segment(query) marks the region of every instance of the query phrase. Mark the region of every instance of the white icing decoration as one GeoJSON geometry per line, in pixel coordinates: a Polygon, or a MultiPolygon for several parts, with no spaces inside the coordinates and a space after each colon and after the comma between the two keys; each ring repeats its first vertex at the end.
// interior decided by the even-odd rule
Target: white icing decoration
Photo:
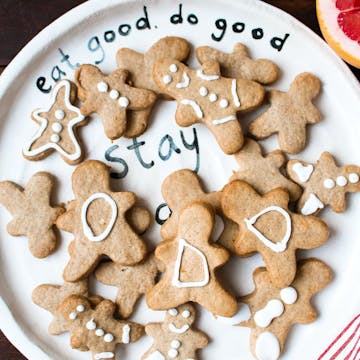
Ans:
{"type": "Polygon", "coordinates": [[[69,315],[69,319],[71,320],[75,320],[77,318],[77,314],[75,312],[71,312],[69,315]]]}
{"type": "Polygon", "coordinates": [[[169,75],[165,75],[163,78],[163,80],[164,84],[168,84],[172,82],[172,77],[169,75]]]}
{"type": "Polygon", "coordinates": [[[176,340],[172,340],[171,345],[172,348],[176,349],[180,348],[181,344],[181,343],[180,341],[175,339],[176,340]]]}
{"type": "Polygon", "coordinates": [[[240,107],[241,105],[238,95],[237,90],[237,84],[236,79],[233,79],[232,81],[231,90],[233,98],[234,103],[236,107],[240,107]]]}
{"type": "Polygon", "coordinates": [[[201,251],[192,245],[188,243],[185,239],[180,238],[178,241],[178,252],[174,267],[174,272],[172,281],[172,285],[178,288],[197,287],[202,287],[207,285],[209,281],[209,269],[206,257],[201,251]],[[202,261],[204,278],[200,281],[196,281],[184,282],[180,280],[180,271],[182,258],[185,247],[186,247],[193,251],[201,257],[202,261]]]}
{"type": "Polygon", "coordinates": [[[169,68],[170,72],[175,73],[178,71],[178,68],[176,64],[171,64],[169,68]]]}
{"type": "Polygon", "coordinates": [[[290,238],[292,229],[291,218],[289,214],[285,210],[280,207],[276,206],[269,206],[258,213],[249,219],[245,218],[244,220],[249,230],[253,233],[269,248],[273,251],[278,253],[286,250],[288,242],[290,238]],[[283,238],[280,242],[275,243],[268,239],[260,232],[253,226],[259,217],[271,211],[275,211],[281,214],[284,218],[286,222],[286,230],[285,234],[283,238]]]}
{"type": "Polygon", "coordinates": [[[202,117],[203,119],[203,113],[199,105],[193,100],[187,99],[183,99],[182,101],[181,99],[181,104],[186,105],[190,105],[193,109],[194,110],[197,117],[201,119],[202,117]]]}
{"type": "Polygon", "coordinates": [[[279,358],[280,354],[280,345],[278,340],[276,336],[272,333],[268,331],[265,332],[261,334],[260,334],[256,342],[255,351],[256,356],[258,360],[276,360],[279,358]]]}
{"type": "Polygon", "coordinates": [[[207,96],[208,94],[208,89],[206,87],[202,86],[199,91],[200,95],[203,96],[207,96]]]}
{"type": "Polygon", "coordinates": [[[77,306],[76,310],[81,313],[82,312],[86,311],[85,310],[85,306],[81,304],[77,306]]]}
{"type": "Polygon", "coordinates": [[[212,81],[217,80],[219,79],[219,75],[207,75],[203,73],[202,69],[198,69],[197,72],[197,76],[206,81],[212,81]]]}
{"type": "Polygon", "coordinates": [[[55,111],[55,118],[59,120],[63,120],[65,117],[65,112],[63,110],[59,109],[55,111]]]}
{"type": "Polygon", "coordinates": [[[178,83],[177,82],[176,87],[180,89],[182,88],[185,88],[189,87],[190,82],[190,78],[186,72],[183,72],[183,81],[182,83],[178,83]]]}
{"type": "Polygon", "coordinates": [[[120,95],[118,91],[114,89],[112,90],[111,90],[109,95],[111,99],[115,100],[119,98],[120,95]]]}
{"type": "Polygon", "coordinates": [[[309,197],[306,201],[304,205],[301,210],[301,213],[304,215],[309,215],[314,213],[319,209],[323,209],[324,207],[324,205],[320,200],[315,194],[311,193],[309,197]]]}
{"type": "Polygon", "coordinates": [[[336,178],[336,182],[338,186],[342,187],[346,186],[348,181],[347,180],[345,176],[339,176],[336,178]]]}
{"type": "Polygon", "coordinates": [[[114,336],[112,334],[108,333],[106,334],[105,334],[104,338],[104,342],[109,343],[110,343],[114,340],[114,336]]]}
{"type": "Polygon", "coordinates": [[[354,183],[352,184],[358,183],[360,179],[358,174],[354,173],[352,173],[349,175],[349,179],[350,183],[354,183]]]}
{"type": "Polygon", "coordinates": [[[215,93],[211,93],[209,96],[209,101],[212,102],[216,102],[218,98],[216,94],[215,93]]]}
{"type": "Polygon", "coordinates": [[[83,203],[81,211],[81,219],[83,227],[83,231],[85,235],[90,241],[94,242],[98,242],[102,241],[107,238],[111,231],[116,221],[117,217],[118,211],[116,203],[108,194],[102,193],[93,194],[83,203]],[[105,230],[100,234],[95,237],[87,221],[87,211],[90,204],[95,200],[100,198],[105,200],[111,207],[112,212],[110,221],[105,230]]]}
{"type": "Polygon", "coordinates": [[[112,352],[101,352],[103,353],[99,353],[95,354],[94,359],[96,360],[107,359],[111,359],[115,357],[115,354],[112,352]]]}
{"type": "Polygon", "coordinates": [[[95,330],[97,326],[93,319],[89,320],[86,324],[86,328],[89,330],[95,330]]]}
{"type": "Polygon", "coordinates": [[[169,326],[168,325],[170,331],[177,334],[182,334],[189,330],[190,326],[188,324],[184,324],[181,328],[177,328],[173,323],[170,323],[169,326]]]}
{"type": "Polygon", "coordinates": [[[264,328],[269,326],[273,319],[282,315],[283,311],[284,311],[284,307],[283,303],[279,300],[275,299],[271,299],[273,300],[268,301],[267,305],[262,309],[256,312],[254,316],[254,320],[257,325],[264,328]]]}
{"type": "Polygon", "coordinates": [[[314,169],[313,165],[309,164],[310,165],[305,166],[298,162],[294,164],[292,168],[293,170],[296,174],[300,182],[304,183],[308,181],[314,169]]]}
{"type": "Polygon", "coordinates": [[[105,333],[103,329],[99,328],[98,330],[97,328],[95,332],[96,336],[100,337],[104,336],[105,333]]]}
{"type": "Polygon", "coordinates": [[[57,134],[52,134],[50,138],[51,142],[56,143],[58,143],[61,139],[61,137],[57,134]]]}
{"type": "Polygon", "coordinates": [[[102,93],[106,93],[107,92],[109,88],[108,84],[102,81],[98,83],[97,86],[98,91],[102,93]]]}
{"type": "Polygon", "coordinates": [[[126,97],[120,97],[118,103],[119,101],[119,105],[122,107],[127,108],[129,104],[129,99],[126,97]]]}
{"type": "Polygon", "coordinates": [[[185,318],[189,318],[191,315],[189,310],[184,310],[182,313],[182,317],[185,318]]]}
{"type": "Polygon", "coordinates": [[[131,327],[128,324],[124,325],[124,326],[122,330],[122,343],[126,344],[130,343],[130,335],[131,327]]]}
{"type": "Polygon", "coordinates": [[[170,349],[168,352],[168,354],[170,358],[174,358],[178,356],[178,351],[175,349],[170,349]]]}
{"type": "Polygon", "coordinates": [[[40,127],[34,136],[29,142],[23,149],[24,155],[31,157],[36,156],[50,149],[53,149],[57,151],[66,158],[71,161],[75,161],[81,157],[81,149],[79,144],[74,134],[73,127],[84,120],[84,116],[83,116],[78,108],[74,106],[70,103],[70,83],[66,80],[61,80],[55,87],[52,95],[50,108],[46,109],[40,109],[33,112],[33,117],[40,123],[40,127]],[[49,142],[38,148],[30,151],[32,144],[41,137],[46,129],[48,125],[48,120],[40,116],[41,113],[49,112],[51,108],[56,101],[57,94],[62,87],[65,87],[65,95],[64,99],[66,107],[78,115],[68,123],[67,127],[68,133],[73,144],[75,149],[74,153],[70,154],[64,151],[65,150],[56,143],[49,142]]]}
{"type": "Polygon", "coordinates": [[[280,295],[280,296],[282,300],[284,303],[289,305],[294,304],[297,300],[297,296],[298,298],[297,292],[295,288],[290,286],[282,289],[281,288],[280,295]]]}
{"type": "Polygon", "coordinates": [[[171,309],[169,309],[168,312],[171,316],[176,316],[178,313],[177,309],[173,308],[171,309]]]}
{"type": "Polygon", "coordinates": [[[220,102],[220,107],[223,108],[227,108],[229,105],[229,103],[227,99],[222,99],[220,102]]]}
{"type": "Polygon", "coordinates": [[[227,317],[217,316],[216,319],[225,324],[230,325],[237,325],[242,322],[250,319],[251,317],[251,312],[249,306],[245,303],[240,302],[239,305],[239,309],[237,313],[232,317],[227,317]]]}
{"type": "Polygon", "coordinates": [[[214,121],[211,122],[215,125],[218,125],[226,123],[230,121],[236,120],[236,116],[232,115],[229,116],[221,119],[212,120],[214,121]]]}
{"type": "Polygon", "coordinates": [[[152,353],[143,360],[166,360],[165,356],[161,353],[158,351],[156,351],[152,353]]]}
{"type": "Polygon", "coordinates": [[[325,179],[323,184],[326,189],[333,189],[335,186],[335,181],[329,178],[327,179],[325,179]]]}
{"type": "Polygon", "coordinates": [[[57,133],[60,133],[62,131],[63,127],[59,122],[56,122],[52,124],[52,130],[57,133]]]}

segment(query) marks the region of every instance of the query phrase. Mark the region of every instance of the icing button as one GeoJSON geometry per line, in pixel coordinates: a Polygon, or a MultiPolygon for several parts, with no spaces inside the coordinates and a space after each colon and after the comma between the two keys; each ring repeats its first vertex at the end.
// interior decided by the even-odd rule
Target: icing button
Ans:
{"type": "Polygon", "coordinates": [[[229,103],[228,100],[224,99],[223,98],[220,102],[220,107],[224,108],[228,107],[229,103]]]}
{"type": "Polygon", "coordinates": [[[118,91],[116,90],[111,90],[109,96],[110,94],[110,98],[114,100],[118,99],[120,95],[118,91]]]}
{"type": "Polygon", "coordinates": [[[199,92],[201,96],[206,96],[208,93],[208,91],[206,87],[201,87],[199,91],[199,92]]]}
{"type": "Polygon", "coordinates": [[[56,122],[52,124],[52,129],[54,132],[59,133],[61,132],[63,128],[61,124],[58,122],[56,122]]]}
{"type": "Polygon", "coordinates": [[[62,110],[60,109],[55,111],[55,115],[56,119],[61,120],[63,120],[65,116],[65,112],[62,110]]]}
{"type": "Polygon", "coordinates": [[[339,176],[336,178],[336,182],[338,186],[342,187],[346,186],[347,182],[347,180],[345,176],[339,176]]]}
{"type": "Polygon", "coordinates": [[[355,173],[352,173],[349,175],[349,179],[350,183],[354,183],[352,184],[358,183],[360,179],[359,180],[359,175],[355,173]]]}
{"type": "Polygon", "coordinates": [[[214,102],[217,101],[217,97],[218,98],[216,94],[212,93],[209,95],[209,98],[210,102],[214,102]]]}
{"type": "Polygon", "coordinates": [[[170,349],[168,352],[168,354],[170,358],[174,358],[178,356],[178,351],[174,349],[170,349]]]}
{"type": "Polygon", "coordinates": [[[108,88],[108,84],[102,81],[103,82],[100,82],[97,84],[97,88],[99,92],[103,93],[107,92],[109,87],[108,88]]]}
{"type": "Polygon", "coordinates": [[[88,330],[95,330],[96,328],[96,323],[92,320],[91,320],[87,322],[86,327],[88,330]]]}
{"type": "Polygon", "coordinates": [[[61,139],[60,136],[56,134],[52,134],[50,138],[51,142],[56,143],[58,143],[60,140],[61,139]]]}
{"type": "Polygon", "coordinates": [[[126,107],[124,108],[128,107],[129,103],[129,99],[126,97],[120,97],[119,101],[119,105],[122,107],[126,107]]]}
{"type": "Polygon", "coordinates": [[[181,342],[178,340],[173,340],[171,343],[171,347],[174,349],[178,349],[181,345],[181,342]]]}
{"type": "Polygon", "coordinates": [[[325,179],[323,185],[324,183],[324,187],[327,189],[331,189],[335,187],[335,183],[334,180],[333,180],[329,178],[327,179],[325,179]]]}
{"type": "Polygon", "coordinates": [[[114,340],[114,336],[112,334],[108,333],[106,335],[105,333],[104,340],[107,344],[108,343],[112,342],[114,340]]]}
{"type": "Polygon", "coordinates": [[[95,333],[96,335],[100,337],[103,336],[104,336],[104,330],[100,328],[96,330],[95,333]]]}

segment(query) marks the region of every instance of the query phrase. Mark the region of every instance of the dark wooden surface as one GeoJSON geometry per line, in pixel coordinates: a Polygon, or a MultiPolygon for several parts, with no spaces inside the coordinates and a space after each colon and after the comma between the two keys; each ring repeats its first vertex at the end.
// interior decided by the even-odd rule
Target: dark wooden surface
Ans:
{"type": "MultiPolygon", "coordinates": [[[[23,46],[41,30],[58,17],[73,7],[85,1],[82,0],[0,0],[0,73],[23,46]]],[[[316,17],[315,4],[315,0],[267,0],[265,1],[284,10],[297,18],[320,35],[318,23],[316,17]]],[[[0,360],[21,360],[25,359],[7,340],[0,331],[0,360]]],[[[351,68],[351,69],[360,81],[360,70],[351,68]]]]}

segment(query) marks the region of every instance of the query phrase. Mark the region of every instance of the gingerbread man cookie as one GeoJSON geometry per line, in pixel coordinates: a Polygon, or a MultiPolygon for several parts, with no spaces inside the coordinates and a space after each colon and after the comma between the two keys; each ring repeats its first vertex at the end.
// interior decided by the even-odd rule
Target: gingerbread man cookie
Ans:
{"type": "Polygon", "coordinates": [[[135,305],[141,295],[145,294],[155,285],[155,281],[159,271],[158,268],[157,261],[153,255],[151,255],[143,262],[133,266],[124,266],[111,262],[107,262],[100,265],[96,271],[95,274],[96,279],[100,282],[107,285],[116,286],[118,290],[117,296],[115,301],[118,306],[119,314],[121,318],[128,318],[133,313],[135,305]]]}
{"type": "Polygon", "coordinates": [[[311,101],[319,95],[321,88],[321,82],[317,77],[309,73],[301,73],[294,80],[288,92],[284,92],[276,90],[272,90],[269,95],[270,107],[266,112],[249,124],[248,132],[260,140],[268,137],[275,133],[278,133],[278,140],[280,149],[291,154],[297,154],[305,148],[306,142],[306,128],[308,124],[317,124],[321,119],[321,115],[319,111],[311,101]]]}
{"type": "Polygon", "coordinates": [[[81,65],[77,70],[75,74],[75,80],[78,86],[78,97],[84,102],[81,107],[81,113],[84,115],[89,115],[93,113],[98,113],[103,123],[106,136],[112,140],[118,139],[126,132],[129,111],[142,110],[147,110],[151,109],[156,99],[156,95],[152,91],[136,88],[127,84],[128,72],[122,69],[119,69],[106,76],[96,66],[90,65],[81,65]]]}
{"type": "Polygon", "coordinates": [[[13,236],[19,236],[23,235],[28,237],[29,248],[33,256],[40,258],[44,258],[51,254],[56,248],[56,235],[53,228],[58,217],[65,211],[62,205],[52,206],[50,201],[52,190],[54,186],[54,179],[52,175],[46,172],[39,172],[33,175],[24,189],[15,183],[8,181],[0,182],[0,202],[11,214],[13,218],[9,223],[7,227],[8,233],[13,236]]]}
{"type": "Polygon", "coordinates": [[[316,164],[311,164],[296,160],[289,161],[287,168],[287,172],[292,180],[296,182],[305,189],[298,203],[298,211],[304,215],[308,215],[317,213],[327,205],[330,205],[335,212],[344,212],[346,207],[346,199],[345,197],[347,192],[360,192],[360,167],[353,165],[349,165],[341,167],[337,166],[334,158],[329,152],[324,152],[316,164]]]}
{"type": "Polygon", "coordinates": [[[286,287],[295,279],[296,269],[296,258],[295,253],[297,249],[313,249],[323,244],[328,239],[329,231],[325,222],[313,216],[305,216],[293,213],[288,208],[289,196],[288,192],[282,189],[275,189],[261,196],[248,184],[237,179],[224,187],[222,194],[221,203],[225,215],[239,224],[239,235],[234,244],[235,251],[242,256],[248,256],[255,252],[259,252],[263,258],[271,280],[276,287],[286,287]]]}
{"type": "Polygon", "coordinates": [[[233,316],[237,311],[237,302],[231,295],[222,288],[214,273],[216,269],[226,263],[229,258],[229,253],[221,247],[211,244],[210,240],[214,225],[214,209],[205,203],[193,202],[183,208],[179,217],[177,235],[171,240],[162,242],[156,247],[155,255],[164,265],[166,269],[160,281],[147,293],[146,297],[148,306],[154,310],[165,310],[191,301],[196,302],[215,314],[223,316],[233,316]]]}
{"type": "Polygon", "coordinates": [[[145,257],[147,250],[145,244],[128,223],[125,216],[126,212],[133,207],[136,201],[135,193],[128,192],[111,192],[110,187],[109,167],[99,161],[89,160],[77,167],[72,176],[72,184],[75,200],[70,202],[66,212],[59,217],[56,224],[61,229],[74,234],[74,242],[71,253],[71,258],[64,272],[64,281],[77,281],[87,276],[96,266],[103,255],[107,255],[112,261],[124,265],[131,265],[139,262],[145,257]]]}
{"type": "Polygon", "coordinates": [[[117,344],[128,344],[136,341],[143,335],[144,331],[143,326],[139,324],[126,321],[115,320],[114,315],[116,308],[115,304],[108,300],[103,300],[93,310],[89,300],[84,296],[71,295],[63,301],[60,306],[62,317],[68,324],[71,335],[70,341],[72,348],[82,351],[91,350],[94,360],[107,359],[115,359],[115,352],[117,344]]]}
{"type": "Polygon", "coordinates": [[[201,64],[209,60],[215,60],[220,63],[222,76],[232,78],[240,78],[248,80],[256,81],[262,84],[270,84],[278,79],[280,71],[277,65],[267,59],[260,59],[254,60],[249,57],[248,51],[246,46],[240,43],[235,43],[232,53],[227,53],[220,51],[208,46],[203,46],[196,49],[196,57],[201,64]]]}
{"type": "Polygon", "coordinates": [[[299,186],[284,176],[281,170],[287,160],[284,154],[281,150],[276,150],[264,156],[262,153],[262,148],[257,142],[249,138],[246,138],[242,149],[237,153],[234,156],[239,165],[239,168],[230,179],[230,181],[238,179],[246,182],[254,188],[258,192],[262,194],[279,187],[286,189],[289,192],[291,201],[297,200],[300,196],[302,191],[300,186],[299,186]]]}
{"type": "Polygon", "coordinates": [[[223,151],[228,154],[232,154],[240,150],[243,144],[243,134],[241,126],[236,116],[237,112],[254,109],[263,102],[264,94],[264,88],[257,83],[248,80],[224,78],[220,74],[219,64],[215,61],[209,61],[203,64],[200,69],[194,70],[173,59],[167,58],[155,63],[153,70],[153,79],[162,91],[179,101],[175,117],[178,125],[187,127],[196,123],[203,123],[210,129],[223,151]]]}
{"type": "Polygon", "coordinates": [[[66,162],[73,165],[82,161],[84,155],[79,142],[76,131],[77,127],[87,124],[87,119],[83,116],[78,108],[73,105],[76,99],[76,86],[68,80],[62,80],[56,84],[53,90],[50,105],[47,109],[36,109],[32,114],[32,119],[41,126],[30,141],[23,147],[23,156],[29,160],[40,160],[46,157],[53,151],[57,151],[66,162]]]}
{"type": "Polygon", "coordinates": [[[197,360],[196,351],[205,347],[208,343],[208,338],[204,333],[192,327],[196,317],[195,307],[189,303],[188,303],[171,309],[167,312],[163,323],[150,323],[145,326],[145,332],[155,340],[151,348],[142,356],[141,360],[169,360],[173,359],[186,360],[197,360]]]}
{"type": "Polygon", "coordinates": [[[272,284],[269,272],[264,268],[260,268],[256,269],[253,275],[255,284],[255,291],[239,300],[249,305],[252,316],[250,320],[240,323],[241,326],[246,326],[251,328],[250,342],[251,351],[258,360],[277,360],[283,351],[288,331],[295,323],[306,324],[313,322],[317,317],[317,313],[310,301],[313,296],[328,285],[332,279],[332,271],[326,264],[317,259],[307,259],[299,262],[297,274],[294,281],[290,286],[282,288],[277,288],[272,284]]]}

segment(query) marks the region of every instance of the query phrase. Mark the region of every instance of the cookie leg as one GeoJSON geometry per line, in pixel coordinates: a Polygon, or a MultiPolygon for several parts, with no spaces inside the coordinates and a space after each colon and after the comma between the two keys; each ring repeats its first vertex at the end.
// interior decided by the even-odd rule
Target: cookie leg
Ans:
{"type": "Polygon", "coordinates": [[[126,129],[124,136],[127,138],[132,138],[137,137],[141,135],[145,132],[146,129],[148,124],[148,120],[152,111],[152,107],[148,108],[150,109],[135,111],[129,111],[127,117],[128,119],[126,129]]]}

